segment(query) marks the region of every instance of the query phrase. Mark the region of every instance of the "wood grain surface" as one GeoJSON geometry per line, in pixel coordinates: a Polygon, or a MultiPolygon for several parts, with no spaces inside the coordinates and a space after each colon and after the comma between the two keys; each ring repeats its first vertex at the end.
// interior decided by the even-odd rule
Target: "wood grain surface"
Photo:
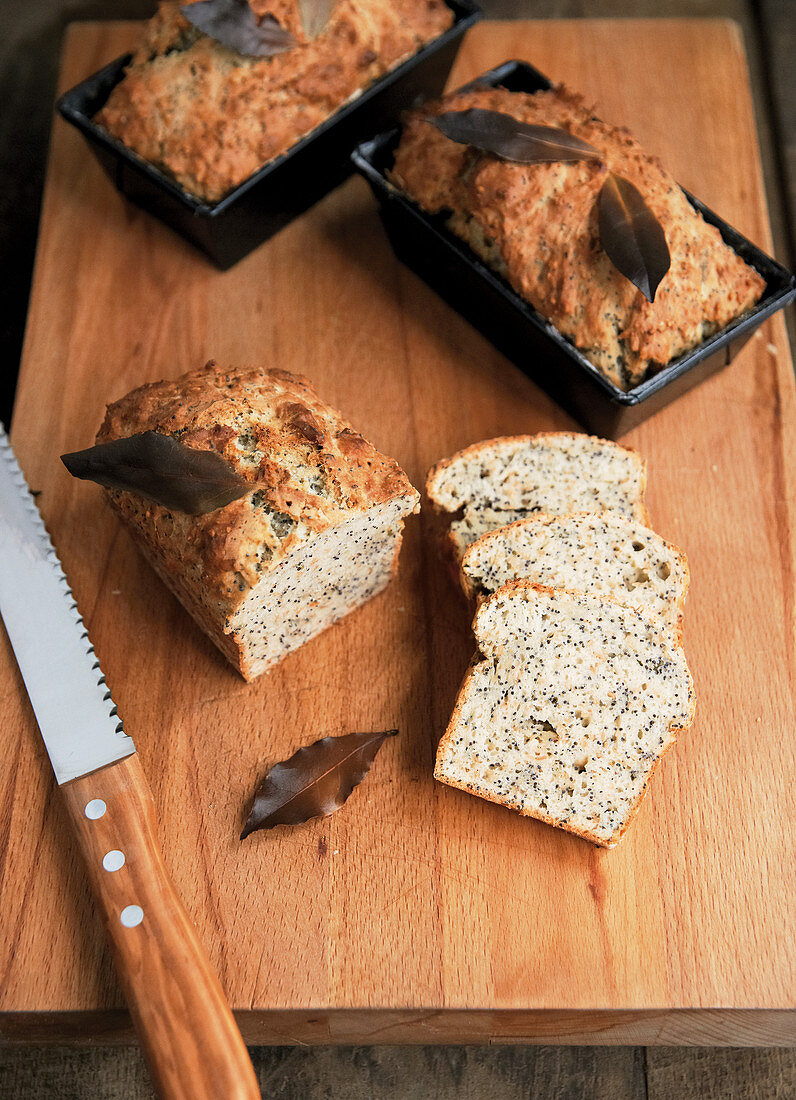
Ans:
{"type": "MultiPolygon", "coordinates": [[[[663,763],[644,806],[622,845],[611,853],[432,782],[432,757],[472,648],[466,617],[428,538],[426,518],[410,523],[398,581],[383,595],[251,686],[241,682],[144,565],[91,486],[69,481],[56,456],[90,442],[106,403],[144,381],[177,374],[209,358],[301,370],[382,449],[398,458],[418,485],[431,462],[472,441],[498,434],[572,427],[572,422],[392,256],[363,182],[351,181],[227,274],[219,274],[159,223],[122,201],[95,166],[76,132],[55,126],[33,295],[12,438],[62,557],[127,730],[133,735],[156,798],[165,859],[250,1042],[406,1042],[489,1041],[777,1044],[793,1040],[792,858],[788,841],[794,747],[793,622],[794,386],[781,318],[771,321],[728,368],[627,437],[650,461],[649,505],[657,530],[686,549],[693,569],[685,638],[699,699],[695,726],[663,763]],[[236,839],[253,785],[266,767],[321,734],[394,726],[401,728],[341,813],[296,829],[236,839]]],[[[735,27],[723,22],[607,22],[482,25],[468,38],[453,79],[459,82],[508,57],[522,57],[587,94],[606,118],[628,124],[686,186],[764,248],[770,247],[744,59],[735,27]]],[[[4,637],[0,659],[4,929],[0,973],[2,1031],[13,1038],[127,1036],[121,996],[15,665],[4,637]]],[[[82,25],[68,37],[62,85],[67,86],[126,48],[134,31],[130,25],[82,25]]]]}

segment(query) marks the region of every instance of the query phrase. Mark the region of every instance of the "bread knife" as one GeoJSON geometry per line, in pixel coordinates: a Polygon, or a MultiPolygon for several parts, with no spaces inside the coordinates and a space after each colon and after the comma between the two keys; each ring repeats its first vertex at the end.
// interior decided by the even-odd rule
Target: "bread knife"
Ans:
{"type": "Polygon", "coordinates": [[[260,1096],[252,1064],[220,984],[166,872],[156,834],[154,802],[131,738],[125,733],[67,580],[5,433],[0,424],[0,610],[60,789],[69,812],[114,953],[116,964],[157,1092],[167,1100],[251,1100],[260,1096]]]}

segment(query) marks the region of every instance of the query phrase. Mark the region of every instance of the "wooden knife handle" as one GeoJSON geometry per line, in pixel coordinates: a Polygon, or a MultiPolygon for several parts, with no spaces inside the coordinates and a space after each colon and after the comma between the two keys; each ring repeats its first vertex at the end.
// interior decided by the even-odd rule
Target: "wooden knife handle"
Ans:
{"type": "Polygon", "coordinates": [[[111,765],[63,785],[61,789],[74,822],[95,894],[101,904],[119,972],[155,1087],[164,1100],[259,1100],[260,1095],[252,1064],[220,984],[165,869],[156,834],[154,801],[136,753],[111,765]]]}

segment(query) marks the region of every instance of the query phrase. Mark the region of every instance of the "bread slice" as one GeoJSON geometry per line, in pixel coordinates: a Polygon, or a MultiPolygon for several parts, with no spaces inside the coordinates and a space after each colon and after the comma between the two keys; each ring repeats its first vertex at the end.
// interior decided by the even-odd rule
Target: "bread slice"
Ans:
{"type": "Polygon", "coordinates": [[[522,579],[503,586],[481,604],[473,624],[480,652],[465,677],[450,723],[439,745],[434,775],[438,780],[566,830],[606,848],[618,843],[637,811],[655,767],[680,732],[691,724],[695,706],[692,682],[681,645],[648,616],[608,598],[548,589],[522,579]]]}
{"type": "Polygon", "coordinates": [[[543,586],[580,591],[593,595],[612,596],[621,603],[659,618],[667,628],[679,635],[689,579],[688,562],[681,551],[648,528],[617,513],[578,513],[561,516],[542,515],[519,521],[482,536],[468,547],[462,559],[462,580],[466,593],[480,602],[507,582],[517,579],[526,579],[543,586]]]}
{"type": "Polygon", "coordinates": [[[277,370],[221,368],[212,362],[179,378],[141,386],[110,406],[97,438],[99,443],[149,430],[171,435],[186,446],[217,451],[251,486],[251,492],[216,511],[198,516],[171,511],[130,492],[107,490],[108,499],[151,565],[211,639],[247,680],[255,678],[321,631],[382,590],[395,572],[405,516],[419,509],[419,495],[396,462],[377,451],[336,410],[323,403],[308,380],[277,370]]]}
{"type": "Polygon", "coordinates": [[[561,432],[491,439],[471,446],[436,464],[428,473],[426,491],[435,511],[451,514],[449,538],[458,560],[475,539],[492,530],[535,513],[556,514],[613,511],[646,525],[650,521],[645,505],[646,463],[635,451],[607,440],[583,434],[561,432]]]}

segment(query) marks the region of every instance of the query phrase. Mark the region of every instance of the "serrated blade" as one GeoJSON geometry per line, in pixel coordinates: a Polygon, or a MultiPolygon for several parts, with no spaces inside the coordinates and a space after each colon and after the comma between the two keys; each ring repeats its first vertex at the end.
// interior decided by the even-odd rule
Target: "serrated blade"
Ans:
{"type": "Polygon", "coordinates": [[[134,753],[134,742],[124,732],[85,627],[59,561],[6,434],[0,424],[0,610],[59,785],[134,753]]]}

